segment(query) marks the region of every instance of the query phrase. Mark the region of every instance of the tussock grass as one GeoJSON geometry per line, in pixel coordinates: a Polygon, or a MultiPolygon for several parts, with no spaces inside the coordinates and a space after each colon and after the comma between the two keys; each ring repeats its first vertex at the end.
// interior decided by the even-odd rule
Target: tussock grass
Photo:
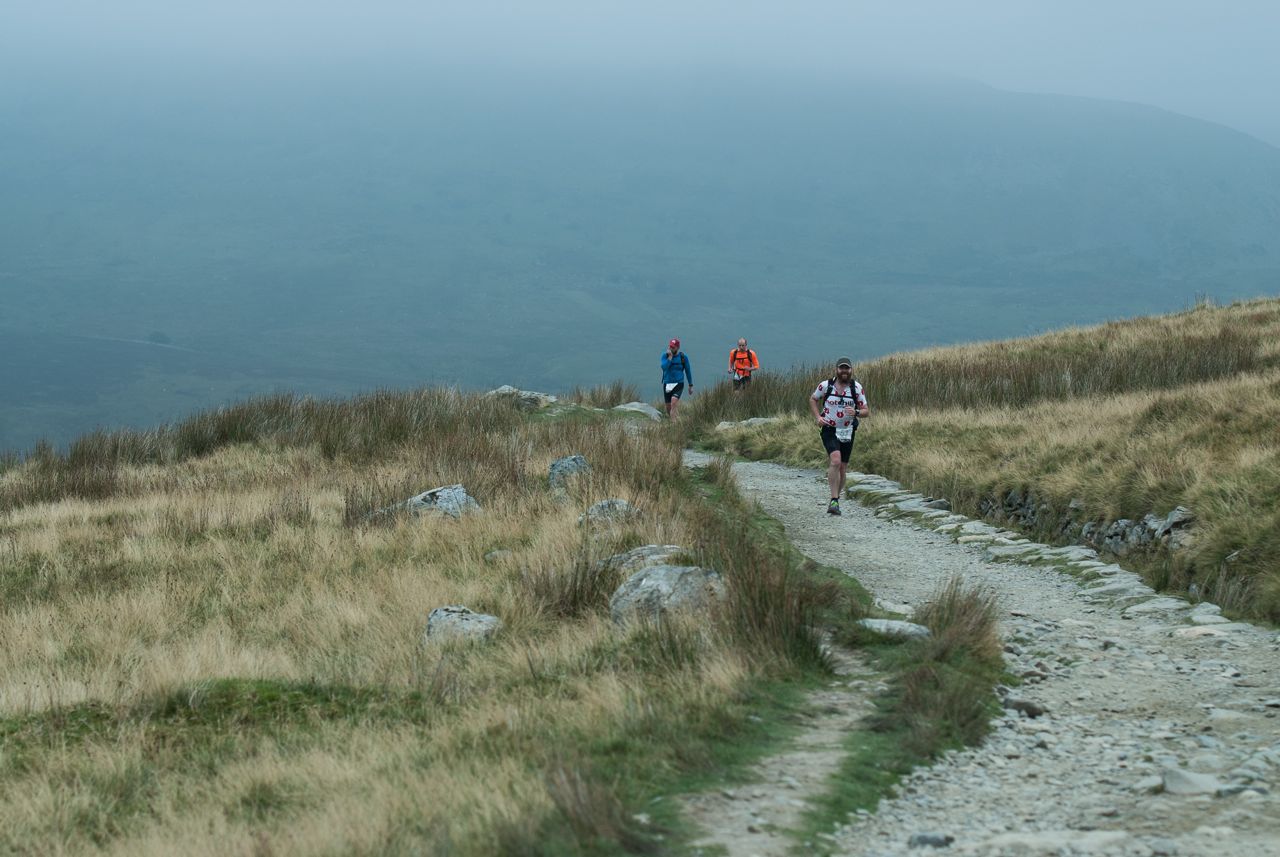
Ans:
{"type": "MultiPolygon", "coordinates": [[[[1138,559],[1156,585],[1184,590],[1192,583],[1231,611],[1280,622],[1280,433],[1280,300],[1262,300],[1073,330],[1028,339],[899,355],[860,368],[874,415],[859,429],[852,467],[896,478],[919,491],[948,498],[957,510],[977,517],[981,500],[1014,489],[1033,490],[1051,510],[1039,535],[1051,540],[1072,499],[1082,500],[1088,518],[1103,521],[1165,513],[1180,504],[1196,512],[1195,543],[1177,554],[1138,559]]],[[[804,401],[819,374],[806,370],[791,375],[793,398],[772,412],[786,416],[782,424],[716,433],[706,428],[722,416],[713,403],[721,399],[735,407],[728,390],[708,392],[687,412],[705,444],[731,453],[819,467],[823,456],[804,401]]],[[[761,410],[725,418],[771,413],[761,410]]]]}
{"type": "Polygon", "coordinates": [[[369,461],[402,448],[432,443],[450,450],[468,442],[483,443],[487,437],[479,428],[499,434],[522,423],[520,415],[507,403],[446,388],[429,388],[406,392],[383,390],[347,400],[321,399],[284,394],[260,397],[219,409],[198,413],[182,422],[149,430],[97,431],[79,438],[63,453],[41,443],[18,464],[12,461],[0,481],[0,511],[70,497],[96,499],[143,488],[136,479],[125,478],[124,471],[146,465],[170,465],[209,455],[231,446],[251,444],[272,448],[288,447],[318,450],[324,460],[369,461]]]}
{"type": "Polygon", "coordinates": [[[900,664],[888,701],[874,720],[877,731],[899,734],[906,750],[927,758],[949,748],[977,742],[989,731],[991,718],[998,708],[993,689],[1003,670],[996,604],[990,592],[967,586],[957,577],[943,583],[928,604],[916,612],[915,620],[929,628],[932,636],[907,643],[889,657],[900,664]]]}
{"type": "Polygon", "coordinates": [[[575,386],[566,397],[568,400],[585,407],[604,408],[611,408],[617,405],[637,401],[644,401],[639,389],[634,383],[624,382],[619,380],[589,388],[575,386]]]}
{"type": "Polygon", "coordinates": [[[316,853],[572,854],[649,848],[653,843],[623,811],[679,778],[716,768],[727,749],[755,734],[747,702],[763,683],[810,674],[819,662],[812,631],[813,597],[793,561],[751,535],[745,504],[726,470],[695,491],[669,436],[656,431],[634,438],[606,416],[533,420],[502,404],[438,391],[368,397],[349,405],[274,396],[160,431],[93,436],[62,454],[42,449],[0,473],[0,795],[0,851],[133,854],[316,853]],[[618,628],[606,616],[614,579],[593,573],[600,558],[646,542],[679,544],[725,575],[730,605],[710,622],[618,628]],[[504,630],[488,645],[421,645],[427,611],[455,602],[501,617],[504,630]],[[457,520],[427,516],[369,522],[364,513],[433,486],[462,482],[484,510],[457,520]],[[590,534],[577,521],[586,505],[609,496],[627,499],[642,511],[636,521],[590,534]],[[550,495],[545,476],[552,459],[584,453],[593,470],[573,482],[567,503],[550,495]],[[63,489],[51,474],[86,474],[100,466],[115,480],[103,490],[63,489]],[[330,419],[350,422],[351,436],[330,435],[330,419]],[[511,552],[498,562],[484,560],[496,548],[511,552]]]}
{"type": "MultiPolygon", "coordinates": [[[[1280,367],[1280,300],[1258,300],[1221,308],[1203,305],[1181,313],[1113,322],[1093,327],[1075,328],[1024,339],[970,344],[891,355],[855,366],[854,375],[872,393],[872,410],[1019,408],[1041,402],[1170,389],[1280,367]]],[[[727,383],[705,391],[681,413],[690,427],[709,428],[719,422],[755,416],[807,413],[806,400],[818,383],[834,374],[831,365],[803,366],[784,374],[760,373],[744,393],[735,394],[727,383]]]]}

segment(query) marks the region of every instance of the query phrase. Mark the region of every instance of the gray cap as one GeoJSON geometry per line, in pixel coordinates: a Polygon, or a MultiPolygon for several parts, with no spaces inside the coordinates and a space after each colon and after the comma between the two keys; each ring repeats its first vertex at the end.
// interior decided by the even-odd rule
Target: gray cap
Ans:
{"type": "Polygon", "coordinates": [[[836,367],[847,366],[852,368],[852,362],[849,357],[841,356],[836,362],[836,367]]]}

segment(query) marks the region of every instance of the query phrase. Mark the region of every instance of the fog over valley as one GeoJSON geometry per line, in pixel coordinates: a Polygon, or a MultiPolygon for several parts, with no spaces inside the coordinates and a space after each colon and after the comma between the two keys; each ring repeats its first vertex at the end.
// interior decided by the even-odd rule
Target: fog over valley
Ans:
{"type": "MultiPolygon", "coordinates": [[[[284,389],[320,395],[440,383],[478,390],[505,383],[555,392],[621,378],[658,395],[658,356],[670,336],[682,338],[698,383],[718,381],[731,345],[745,335],[768,369],[850,353],[857,358],[935,344],[1005,336],[1280,291],[1280,141],[1245,85],[1271,69],[1250,65],[1253,26],[1236,26],[1245,76],[1208,111],[1115,70],[1117,53],[1101,38],[1096,59],[1115,72],[1110,90],[1098,69],[1070,82],[1066,60],[980,62],[958,49],[870,51],[843,63],[839,34],[866,45],[872,31],[909,32],[913,23],[863,6],[863,19],[830,6],[797,19],[768,4],[750,5],[720,41],[709,37],[730,13],[603,12],[551,5],[541,19],[492,1],[480,7],[506,24],[484,31],[480,14],[390,7],[363,17],[340,5],[238,4],[188,20],[143,3],[128,20],[66,2],[62,19],[30,10],[11,12],[0,54],[0,448],[28,448],[43,436],[60,443],[97,426],[150,425],[253,394],[284,389]]],[[[1163,63],[1195,24],[1174,6],[1187,30],[1152,47],[1149,60],[1163,63]]],[[[1029,13],[1025,32],[1044,32],[1057,18],[1029,13]]],[[[984,6],[957,34],[1009,4],[984,6]]],[[[1007,46],[1017,23],[990,37],[1007,46]]]]}

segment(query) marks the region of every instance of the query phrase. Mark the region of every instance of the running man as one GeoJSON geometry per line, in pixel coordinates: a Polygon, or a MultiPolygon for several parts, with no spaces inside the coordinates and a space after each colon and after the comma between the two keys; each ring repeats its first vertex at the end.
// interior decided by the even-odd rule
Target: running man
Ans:
{"type": "Polygon", "coordinates": [[[730,352],[729,359],[729,372],[733,378],[733,388],[735,392],[741,392],[751,382],[751,375],[753,371],[759,369],[760,364],[756,353],[752,350],[747,348],[747,342],[744,338],[740,338],[735,349],[730,352]]]}
{"type": "Polygon", "coordinates": [[[811,396],[809,403],[812,414],[821,429],[820,435],[829,460],[828,475],[830,498],[827,511],[832,515],[842,515],[838,501],[845,486],[847,467],[860,417],[868,417],[869,411],[862,385],[852,378],[852,364],[850,358],[842,357],[837,360],[835,376],[819,384],[811,396]]]}
{"type": "Polygon", "coordinates": [[[669,341],[669,349],[661,355],[661,363],[664,398],[669,419],[675,420],[679,402],[687,380],[688,390],[691,396],[693,391],[692,376],[688,358],[680,349],[680,339],[674,338],[669,341]]]}

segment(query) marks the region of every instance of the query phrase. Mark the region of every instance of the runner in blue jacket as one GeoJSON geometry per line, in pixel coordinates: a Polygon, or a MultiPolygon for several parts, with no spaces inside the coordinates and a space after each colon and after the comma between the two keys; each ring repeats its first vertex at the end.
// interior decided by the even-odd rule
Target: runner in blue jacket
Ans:
{"type": "Polygon", "coordinates": [[[661,355],[661,363],[664,398],[669,419],[675,419],[678,406],[686,381],[691,396],[693,391],[692,373],[687,355],[680,351],[680,339],[670,339],[668,350],[661,355]]]}

